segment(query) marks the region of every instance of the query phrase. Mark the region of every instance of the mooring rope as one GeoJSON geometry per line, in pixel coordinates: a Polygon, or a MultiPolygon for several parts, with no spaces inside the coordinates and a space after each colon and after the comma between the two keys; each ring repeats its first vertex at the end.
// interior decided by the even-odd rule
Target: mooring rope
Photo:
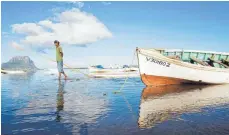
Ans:
{"type": "MultiPolygon", "coordinates": [[[[114,93],[117,92],[115,93],[120,93],[122,90],[124,86],[129,78],[129,72],[128,72],[124,82],[121,86],[118,91],[114,91],[114,93]]],[[[131,65],[133,65],[133,63],[135,59],[136,51],[135,51],[133,56],[131,65]]]]}
{"type": "MultiPolygon", "coordinates": [[[[135,121],[136,117],[137,118],[134,112],[133,111],[131,104],[129,103],[125,95],[122,93],[121,92],[124,87],[126,83],[129,78],[129,71],[125,79],[124,83],[123,83],[118,91],[114,91],[113,93],[121,93],[122,96],[127,106],[127,107],[133,116],[135,121]]],[[[133,65],[134,59],[135,61],[136,52],[137,51],[135,51],[133,56],[131,65],[133,65]]]]}

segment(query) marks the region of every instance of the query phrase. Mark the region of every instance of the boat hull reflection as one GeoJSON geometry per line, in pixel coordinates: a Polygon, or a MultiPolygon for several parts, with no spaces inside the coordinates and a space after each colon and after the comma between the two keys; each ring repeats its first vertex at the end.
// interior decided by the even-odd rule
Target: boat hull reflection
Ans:
{"type": "Polygon", "coordinates": [[[200,111],[202,107],[215,106],[219,106],[224,104],[229,103],[229,85],[170,85],[172,86],[149,87],[144,88],[142,93],[140,106],[140,110],[139,115],[138,124],[140,128],[149,128],[153,127],[158,124],[178,116],[184,113],[190,113],[200,111]]]}

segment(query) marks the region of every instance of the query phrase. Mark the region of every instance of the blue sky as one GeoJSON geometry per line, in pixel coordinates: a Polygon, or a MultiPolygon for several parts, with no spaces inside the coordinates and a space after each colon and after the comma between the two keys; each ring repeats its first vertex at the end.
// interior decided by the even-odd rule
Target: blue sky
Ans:
{"type": "MultiPolygon", "coordinates": [[[[79,23],[80,25],[74,25],[74,29],[64,31],[60,41],[62,44],[64,52],[64,59],[66,63],[72,66],[84,66],[96,64],[110,65],[111,64],[131,64],[132,55],[136,47],[157,48],[177,48],[229,52],[229,2],[79,2],[2,2],[2,58],[2,62],[8,61],[12,56],[23,55],[27,55],[31,57],[37,66],[42,68],[55,67],[57,63],[53,63],[43,58],[40,53],[36,54],[36,47],[40,47],[46,51],[46,56],[55,59],[55,50],[52,43],[48,39],[44,39],[41,33],[38,33],[39,38],[34,38],[40,41],[39,45],[30,40],[26,40],[26,36],[35,36],[30,32],[36,29],[29,25],[22,26],[21,24],[28,23],[32,23],[38,25],[40,21],[47,20],[51,20],[53,24],[61,20],[52,19],[57,15],[67,11],[74,11],[77,16],[73,23],[79,23]],[[20,51],[11,46],[12,42],[17,43],[17,45],[27,49],[27,51],[20,51]],[[87,21],[77,19],[78,15],[87,21]],[[71,32],[72,37],[67,36],[71,32]],[[80,47],[85,44],[87,47],[80,47]],[[19,24],[17,27],[13,24],[19,24]],[[43,43],[49,43],[44,46],[43,43]],[[72,41],[67,39],[72,39],[72,41]]],[[[68,24],[69,18],[63,17],[62,24],[68,24]]],[[[50,30],[45,29],[47,33],[50,30]]]]}

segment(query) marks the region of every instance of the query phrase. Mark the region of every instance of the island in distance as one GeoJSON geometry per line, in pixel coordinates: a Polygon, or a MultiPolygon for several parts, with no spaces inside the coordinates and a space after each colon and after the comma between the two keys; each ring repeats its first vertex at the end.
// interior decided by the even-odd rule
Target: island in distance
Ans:
{"type": "Polygon", "coordinates": [[[4,74],[11,73],[21,73],[30,72],[34,72],[39,69],[35,66],[35,65],[33,61],[27,56],[16,56],[12,58],[11,58],[8,62],[4,63],[1,64],[1,73],[6,73],[4,74]]]}

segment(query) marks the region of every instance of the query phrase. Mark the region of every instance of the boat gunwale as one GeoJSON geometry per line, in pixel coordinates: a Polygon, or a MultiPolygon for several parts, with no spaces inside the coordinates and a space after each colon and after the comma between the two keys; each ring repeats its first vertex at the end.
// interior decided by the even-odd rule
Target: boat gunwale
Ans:
{"type": "Polygon", "coordinates": [[[187,53],[185,52],[189,53],[193,52],[194,53],[207,53],[214,54],[225,55],[229,55],[229,53],[225,52],[221,52],[207,51],[192,50],[178,49],[166,49],[152,48],[140,48],[138,49],[151,50],[161,51],[170,52],[182,52],[187,53]]]}
{"type": "Polygon", "coordinates": [[[159,60],[166,61],[179,66],[195,69],[200,70],[210,71],[219,72],[225,72],[229,73],[229,68],[219,68],[207,66],[197,65],[182,61],[181,61],[174,59],[169,58],[165,56],[160,53],[155,49],[149,49],[151,50],[140,48],[138,48],[137,53],[139,53],[143,55],[157,58],[159,60]],[[150,54],[146,52],[142,52],[142,50],[145,51],[143,50],[147,51],[151,51],[152,53],[150,54]],[[156,55],[153,55],[154,54],[156,55]]]}

